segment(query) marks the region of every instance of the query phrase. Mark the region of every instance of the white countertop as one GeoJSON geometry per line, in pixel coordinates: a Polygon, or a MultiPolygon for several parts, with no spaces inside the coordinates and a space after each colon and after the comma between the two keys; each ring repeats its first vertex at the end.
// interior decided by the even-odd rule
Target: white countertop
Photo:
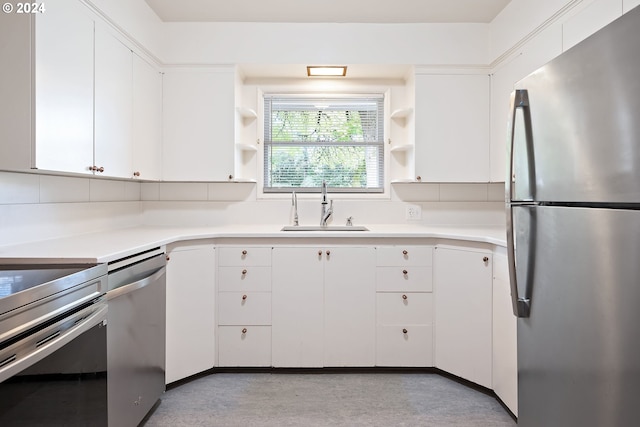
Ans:
{"type": "Polygon", "coordinates": [[[420,238],[447,239],[486,243],[498,246],[506,246],[506,236],[504,227],[496,226],[456,226],[394,225],[367,225],[370,231],[289,231],[285,232],[281,231],[282,225],[231,225],[215,227],[165,227],[143,226],[91,233],[56,239],[0,247],[0,264],[41,262],[58,263],[99,263],[113,261],[139,252],[179,241],[197,239],[224,239],[233,238],[256,239],[284,239],[301,240],[317,238],[344,239],[420,238]]]}

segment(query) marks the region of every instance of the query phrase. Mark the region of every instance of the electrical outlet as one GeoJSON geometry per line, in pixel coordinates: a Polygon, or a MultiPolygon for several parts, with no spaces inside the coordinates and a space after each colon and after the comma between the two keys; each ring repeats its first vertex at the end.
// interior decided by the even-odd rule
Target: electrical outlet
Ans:
{"type": "Polygon", "coordinates": [[[409,220],[421,220],[422,218],[421,206],[417,205],[408,205],[406,208],[406,219],[409,220]]]}

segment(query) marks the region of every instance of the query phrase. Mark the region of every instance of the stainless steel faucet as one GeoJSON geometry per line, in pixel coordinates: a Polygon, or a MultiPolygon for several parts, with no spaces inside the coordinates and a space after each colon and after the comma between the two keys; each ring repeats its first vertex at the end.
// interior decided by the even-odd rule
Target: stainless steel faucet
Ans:
{"type": "Polygon", "coordinates": [[[327,221],[331,216],[333,212],[333,200],[330,199],[329,208],[326,207],[327,203],[327,188],[326,181],[323,181],[322,185],[321,214],[320,226],[325,227],[327,226],[327,221]]]}
{"type": "Polygon", "coordinates": [[[299,225],[299,221],[297,205],[297,196],[295,191],[292,191],[292,206],[294,206],[294,215],[293,224],[294,226],[298,226],[299,225]]]}

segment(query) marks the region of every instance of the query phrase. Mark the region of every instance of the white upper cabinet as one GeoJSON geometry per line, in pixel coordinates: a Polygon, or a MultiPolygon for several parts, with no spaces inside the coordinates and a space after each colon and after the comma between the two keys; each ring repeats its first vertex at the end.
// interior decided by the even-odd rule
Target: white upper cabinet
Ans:
{"type": "Polygon", "coordinates": [[[485,74],[459,74],[455,75],[417,74],[415,80],[415,179],[424,182],[489,182],[489,119],[490,93],[489,76],[485,74]]]}
{"type": "Polygon", "coordinates": [[[96,173],[108,176],[128,178],[132,176],[132,164],[133,106],[132,51],[104,29],[97,27],[95,35],[95,158],[96,173]]]}
{"type": "Polygon", "coordinates": [[[563,51],[567,50],[605,26],[622,15],[623,9],[622,0],[597,0],[589,2],[583,2],[584,6],[581,5],[577,7],[575,12],[572,11],[573,16],[569,17],[563,24],[563,51]]]}
{"type": "Polygon", "coordinates": [[[133,177],[148,180],[157,180],[161,179],[162,153],[162,74],[151,65],[134,53],[133,58],[133,177]]]}
{"type": "Polygon", "coordinates": [[[73,0],[57,1],[55,7],[47,8],[46,13],[36,15],[35,42],[35,161],[34,167],[40,169],[85,173],[90,173],[90,168],[93,164],[93,125],[94,23],[80,3],[73,0]]]}
{"type": "Polygon", "coordinates": [[[640,0],[623,0],[623,13],[626,13],[637,6],[639,6],[640,4],[640,0]]]}
{"type": "Polygon", "coordinates": [[[94,23],[87,10],[77,0],[58,0],[54,7],[48,7],[45,13],[33,15],[0,14],[0,38],[8,42],[0,44],[0,55],[2,59],[2,77],[0,85],[0,167],[8,169],[41,169],[81,173],[88,173],[93,161],[93,63],[94,23]]]}
{"type": "Polygon", "coordinates": [[[562,25],[558,23],[550,26],[533,38],[524,46],[510,57],[498,65],[492,74],[491,91],[491,177],[491,182],[504,182],[507,163],[506,156],[506,145],[509,139],[508,129],[510,97],[517,82],[562,53],[562,25]]]}
{"type": "Polygon", "coordinates": [[[166,71],[163,80],[163,179],[171,181],[228,181],[234,179],[235,129],[235,70],[231,67],[221,67],[214,69],[170,69],[166,71]]]}

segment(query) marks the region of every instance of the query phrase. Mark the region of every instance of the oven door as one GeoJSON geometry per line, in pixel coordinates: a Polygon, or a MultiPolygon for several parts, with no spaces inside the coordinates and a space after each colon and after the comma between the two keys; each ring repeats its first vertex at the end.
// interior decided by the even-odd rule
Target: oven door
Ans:
{"type": "Polygon", "coordinates": [[[0,350],[0,425],[4,427],[15,426],[55,425],[76,426],[107,426],[107,353],[106,349],[107,327],[107,305],[101,301],[76,311],[62,315],[27,333],[18,336],[2,344],[0,350]]]}

